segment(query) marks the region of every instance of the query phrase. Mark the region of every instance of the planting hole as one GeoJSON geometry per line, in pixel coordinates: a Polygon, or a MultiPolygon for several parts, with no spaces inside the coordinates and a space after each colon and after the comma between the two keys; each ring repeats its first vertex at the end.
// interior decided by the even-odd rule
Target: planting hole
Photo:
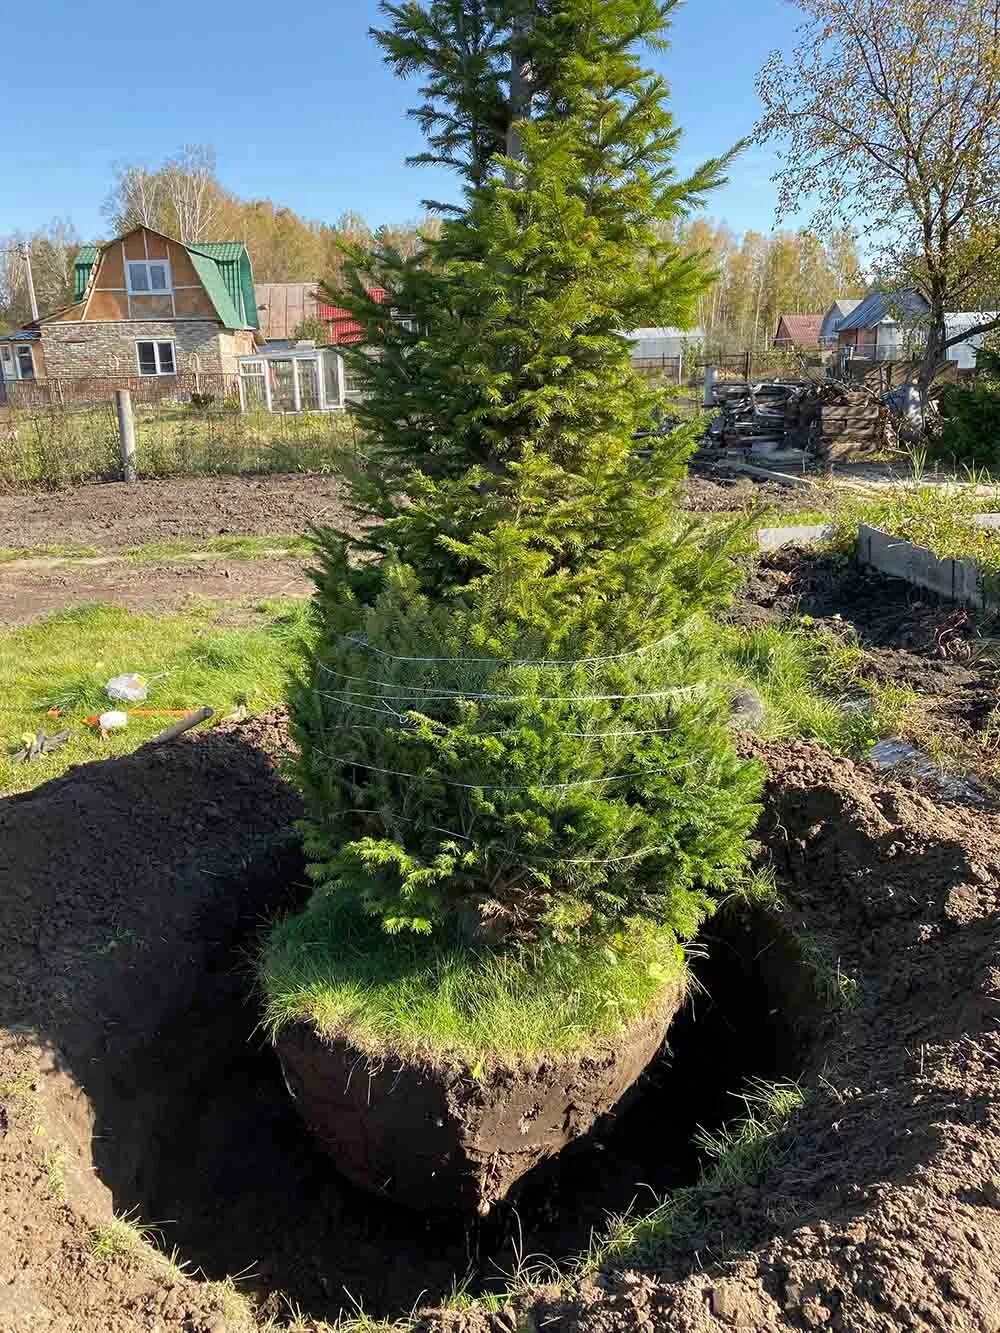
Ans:
{"type": "Polygon", "coordinates": [[[314,1317],[331,1319],[360,1303],[368,1314],[390,1318],[445,1299],[459,1286],[471,1292],[504,1288],[529,1255],[561,1263],[584,1250],[610,1214],[651,1207],[658,1196],[697,1179],[701,1164],[691,1139],[697,1128],[715,1128],[745,1110],[736,1094],[752,1078],[795,1078],[803,1067],[813,1026],[810,981],[798,952],[766,913],[744,909],[711,922],[701,941],[706,955],[695,960],[696,988],[670,1035],[670,1045],[613,1116],[606,1117],[595,1133],[529,1174],[507,1202],[486,1219],[419,1216],[358,1190],[342,1179],[299,1120],[275,1056],[256,1027],[260,1015],[247,998],[246,942],[224,950],[188,1012],[157,1036],[97,1101],[94,1150],[97,1172],[113,1192],[116,1211],[132,1210],[156,1228],[163,1242],[212,1280],[239,1273],[241,1288],[265,1299],[277,1292],[314,1317]]]}

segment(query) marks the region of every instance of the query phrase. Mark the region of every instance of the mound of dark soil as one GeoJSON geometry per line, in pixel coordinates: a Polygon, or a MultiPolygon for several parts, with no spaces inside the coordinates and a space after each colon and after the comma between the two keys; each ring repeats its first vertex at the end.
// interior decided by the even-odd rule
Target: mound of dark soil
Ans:
{"type": "MultiPolygon", "coordinates": [[[[996,1330],[1000,1325],[1000,952],[1000,819],[955,807],[941,809],[916,792],[882,784],[869,770],[805,745],[753,745],[770,770],[760,835],[778,870],[787,917],[823,941],[837,967],[857,984],[857,1002],[821,1050],[807,1079],[808,1097],[760,1186],[710,1199],[701,1232],[681,1248],[665,1249],[656,1268],[614,1273],[584,1285],[570,1302],[555,1293],[530,1302],[536,1328],[614,1333],[640,1328],[692,1333],[729,1328],[776,1330],[818,1328],[885,1333],[901,1330],[996,1330]]],[[[427,1326],[456,1328],[450,1316],[427,1326]]]]}
{"type": "Polygon", "coordinates": [[[121,1083],[137,1054],[188,1005],[219,944],[275,909],[273,884],[293,882],[300,865],[284,834],[299,809],[297,797],[275,772],[277,756],[288,749],[285,718],[275,715],[104,762],[79,767],[41,789],[0,802],[0,1187],[0,1328],[5,1333],[36,1333],[40,1330],[217,1330],[218,1297],[198,1284],[163,1276],[154,1268],[103,1263],[89,1253],[90,1227],[110,1220],[114,1208],[122,1208],[94,1168],[101,1154],[127,1157],[127,1146],[100,1129],[104,1107],[140,1091],[121,1083]]]}

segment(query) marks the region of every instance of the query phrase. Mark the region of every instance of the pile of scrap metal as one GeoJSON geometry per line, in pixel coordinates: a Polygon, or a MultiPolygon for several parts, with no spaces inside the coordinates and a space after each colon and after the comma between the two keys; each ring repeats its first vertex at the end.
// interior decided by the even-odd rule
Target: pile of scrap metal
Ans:
{"type": "Polygon", "coordinates": [[[809,456],[824,461],[875,451],[885,440],[888,413],[878,396],[863,386],[854,386],[819,377],[794,381],[778,380],[753,384],[724,382],[715,386],[715,399],[719,411],[709,428],[709,442],[718,448],[771,458],[777,454],[809,456]]]}

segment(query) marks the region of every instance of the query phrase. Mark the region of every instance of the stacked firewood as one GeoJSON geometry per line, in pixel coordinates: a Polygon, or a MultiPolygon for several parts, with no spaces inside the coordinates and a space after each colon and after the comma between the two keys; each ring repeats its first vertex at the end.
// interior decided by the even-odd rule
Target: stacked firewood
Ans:
{"type": "Polygon", "coordinates": [[[854,386],[825,379],[765,382],[753,385],[727,383],[715,391],[720,413],[712,429],[712,435],[724,447],[745,448],[773,444],[780,448],[799,449],[825,460],[872,452],[882,446],[886,432],[887,413],[878,396],[863,386],[854,386]]]}

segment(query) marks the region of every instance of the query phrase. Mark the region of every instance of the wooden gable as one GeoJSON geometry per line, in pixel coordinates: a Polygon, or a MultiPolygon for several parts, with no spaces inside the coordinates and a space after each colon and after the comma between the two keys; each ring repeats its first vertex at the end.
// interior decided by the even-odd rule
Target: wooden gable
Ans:
{"type": "Polygon", "coordinates": [[[185,246],[146,227],[139,227],[103,247],[96,262],[87,291],[82,301],[49,317],[53,321],[103,322],[112,321],[154,321],[180,319],[206,319],[219,322],[215,306],[193,265],[185,246]],[[167,261],[169,268],[169,290],[163,293],[142,293],[129,289],[126,266],[128,261],[167,261]]]}

